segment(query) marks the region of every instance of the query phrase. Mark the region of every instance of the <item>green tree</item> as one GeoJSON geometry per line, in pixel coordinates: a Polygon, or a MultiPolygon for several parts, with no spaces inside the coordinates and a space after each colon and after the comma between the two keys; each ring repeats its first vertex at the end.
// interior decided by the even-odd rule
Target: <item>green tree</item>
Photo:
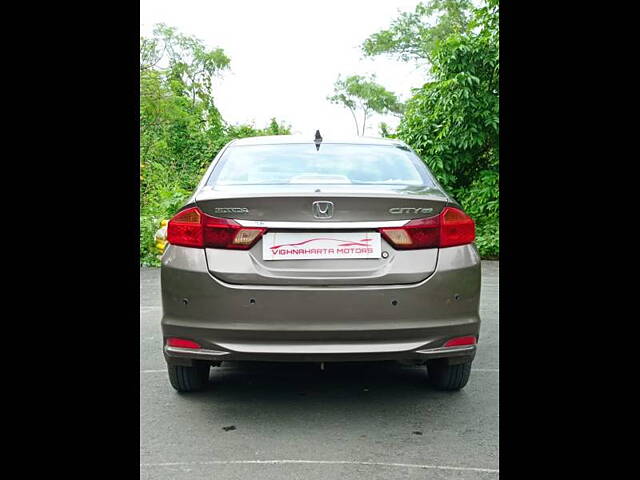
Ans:
{"type": "Polygon", "coordinates": [[[171,86],[175,93],[189,98],[193,108],[199,100],[205,108],[213,108],[212,90],[212,80],[223,71],[229,68],[230,60],[221,48],[208,50],[200,40],[195,37],[179,33],[175,28],[162,24],[154,26],[153,39],[141,39],[141,53],[140,64],[141,72],[145,72],[155,67],[156,71],[160,69],[165,71],[171,86]],[[162,64],[166,67],[161,69],[162,64]]]}
{"type": "Polygon", "coordinates": [[[384,54],[394,56],[404,61],[414,60],[431,62],[434,51],[439,44],[451,35],[461,33],[467,30],[472,6],[471,0],[432,0],[426,3],[419,3],[415,8],[414,12],[404,12],[391,22],[389,28],[373,34],[362,43],[363,54],[368,57],[384,54]]]}
{"type": "Polygon", "coordinates": [[[149,154],[166,165],[171,164],[191,174],[201,169],[217,147],[215,140],[223,135],[224,126],[221,116],[214,103],[212,90],[213,80],[229,67],[230,60],[220,48],[209,50],[197,38],[179,33],[174,28],[161,24],[155,26],[152,38],[140,38],[140,104],[141,154],[143,158],[149,154]],[[151,151],[159,148],[163,151],[161,155],[151,151]]]}
{"type": "Polygon", "coordinates": [[[499,67],[498,0],[490,0],[481,8],[475,9],[473,17],[464,31],[452,34],[440,42],[431,55],[433,80],[414,92],[414,96],[407,102],[406,111],[397,130],[397,136],[412,146],[431,168],[445,188],[449,190],[475,219],[478,227],[478,245],[485,256],[498,256],[499,170],[499,67]]]}
{"type": "Polygon", "coordinates": [[[334,95],[326,97],[330,102],[336,104],[341,105],[347,108],[351,111],[355,124],[357,135],[364,135],[367,120],[372,113],[385,114],[389,113],[394,114],[400,114],[403,110],[403,105],[399,101],[395,94],[387,90],[381,85],[375,82],[375,74],[368,77],[358,75],[354,75],[343,79],[339,76],[334,85],[334,95]],[[357,114],[360,110],[362,117],[362,128],[360,133],[357,114]]]}

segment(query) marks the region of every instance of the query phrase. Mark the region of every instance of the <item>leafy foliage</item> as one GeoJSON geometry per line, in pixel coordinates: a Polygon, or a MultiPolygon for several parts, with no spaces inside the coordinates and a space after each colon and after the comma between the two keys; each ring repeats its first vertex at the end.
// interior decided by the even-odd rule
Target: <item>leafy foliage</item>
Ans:
{"type": "Polygon", "coordinates": [[[396,138],[397,136],[396,134],[386,122],[380,122],[379,127],[379,135],[384,138],[396,138]]]}
{"type": "Polygon", "coordinates": [[[371,113],[385,114],[387,113],[398,114],[402,112],[404,108],[402,104],[393,93],[387,90],[381,85],[375,82],[375,74],[368,77],[358,75],[354,75],[343,79],[340,76],[334,85],[334,95],[326,98],[332,103],[342,105],[350,110],[353,116],[356,128],[357,135],[364,135],[367,120],[371,113]],[[360,133],[356,112],[362,111],[362,129],[360,133]]]}
{"type": "Polygon", "coordinates": [[[399,57],[402,61],[417,60],[424,60],[431,61],[432,53],[441,41],[447,39],[450,35],[466,31],[469,20],[469,11],[472,7],[471,0],[432,0],[426,4],[420,2],[416,7],[414,12],[404,12],[392,21],[389,28],[373,34],[362,43],[362,50],[366,57],[387,54],[399,57]]]}
{"type": "Polygon", "coordinates": [[[140,248],[141,264],[158,265],[157,251],[153,237],[162,220],[170,218],[188,197],[197,184],[210,162],[224,145],[235,138],[259,135],[290,134],[290,126],[278,123],[274,117],[266,128],[258,129],[251,125],[228,125],[222,118],[213,101],[213,80],[229,68],[230,60],[221,48],[209,50],[197,38],[179,33],[173,28],[159,23],[154,29],[152,38],[140,38],[140,248]]]}
{"type": "MultiPolygon", "coordinates": [[[[442,184],[463,206],[477,223],[477,244],[483,257],[497,257],[499,253],[499,61],[498,0],[489,0],[484,7],[473,10],[473,18],[467,23],[459,23],[460,31],[454,30],[445,39],[440,39],[428,53],[431,64],[432,80],[416,91],[406,105],[405,113],[395,135],[412,146],[426,162],[442,184]]],[[[415,45],[423,45],[419,27],[411,31],[419,37],[412,39],[415,45]]],[[[418,22],[417,17],[402,17],[391,26],[409,21],[418,22]]],[[[431,6],[449,4],[453,2],[431,2],[431,6]]],[[[424,32],[433,27],[424,26],[424,32]]]]}

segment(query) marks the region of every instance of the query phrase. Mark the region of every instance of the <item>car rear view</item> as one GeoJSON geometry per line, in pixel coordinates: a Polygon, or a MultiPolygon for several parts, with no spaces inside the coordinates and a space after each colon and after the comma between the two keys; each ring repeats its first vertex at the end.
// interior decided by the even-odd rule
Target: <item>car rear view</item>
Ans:
{"type": "Polygon", "coordinates": [[[480,260],[474,244],[474,223],[439,186],[423,162],[402,142],[395,140],[356,138],[346,141],[316,141],[290,136],[239,139],[226,146],[212,163],[193,195],[166,227],[168,244],[162,259],[163,342],[171,383],[177,391],[199,390],[208,383],[210,367],[225,361],[321,362],[399,360],[426,364],[430,381],[436,388],[458,390],[467,383],[479,333],[480,260]]]}

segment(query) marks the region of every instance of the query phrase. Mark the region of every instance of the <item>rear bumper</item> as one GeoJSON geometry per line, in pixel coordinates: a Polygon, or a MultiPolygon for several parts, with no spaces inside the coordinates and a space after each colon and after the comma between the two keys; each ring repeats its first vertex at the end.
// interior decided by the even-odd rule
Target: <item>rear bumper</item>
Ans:
{"type": "Polygon", "coordinates": [[[171,246],[163,256],[162,279],[163,316],[162,321],[163,338],[176,337],[194,340],[204,347],[197,350],[163,347],[167,363],[189,365],[196,359],[215,363],[226,360],[271,361],[331,361],[424,360],[435,358],[469,359],[475,355],[476,346],[444,348],[444,344],[449,338],[471,335],[478,336],[480,324],[478,311],[480,291],[480,262],[475,246],[466,246],[440,249],[436,272],[418,284],[350,286],[305,286],[241,285],[227,284],[213,277],[208,270],[203,250],[171,246]]]}
{"type": "Polygon", "coordinates": [[[369,352],[355,351],[350,353],[340,352],[300,352],[296,353],[236,352],[219,350],[203,349],[197,350],[165,346],[164,351],[165,358],[170,364],[191,365],[194,359],[214,363],[225,361],[260,361],[283,362],[329,362],[362,361],[405,360],[414,360],[418,362],[439,358],[459,358],[470,359],[474,358],[476,351],[476,345],[469,345],[453,347],[441,347],[399,352],[369,352]]]}

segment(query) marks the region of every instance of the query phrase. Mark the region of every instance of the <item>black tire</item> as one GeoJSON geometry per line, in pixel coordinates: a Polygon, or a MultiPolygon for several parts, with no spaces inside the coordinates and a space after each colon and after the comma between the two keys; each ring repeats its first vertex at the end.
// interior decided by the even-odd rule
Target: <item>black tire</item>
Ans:
{"type": "Polygon", "coordinates": [[[470,376],[472,359],[459,364],[449,365],[447,359],[436,359],[427,362],[427,368],[430,383],[435,387],[441,390],[453,391],[462,389],[467,383],[470,376]]]}
{"type": "Polygon", "coordinates": [[[202,390],[204,388],[208,385],[210,365],[204,364],[200,364],[189,367],[168,365],[168,369],[170,382],[173,388],[179,392],[190,392],[202,390]]]}

